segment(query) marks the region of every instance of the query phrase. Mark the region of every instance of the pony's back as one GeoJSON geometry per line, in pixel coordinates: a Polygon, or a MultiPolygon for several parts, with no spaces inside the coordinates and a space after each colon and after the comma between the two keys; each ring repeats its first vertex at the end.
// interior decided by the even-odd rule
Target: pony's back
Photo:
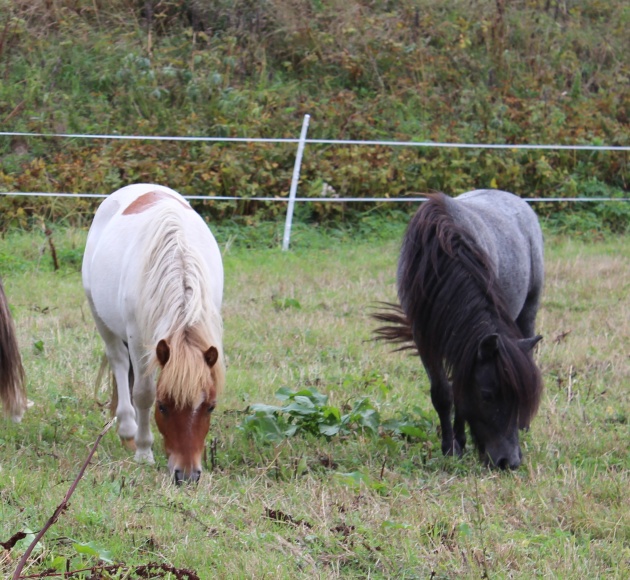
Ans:
{"type": "MultiPolygon", "coordinates": [[[[152,184],[136,184],[122,188],[111,195],[99,207],[88,237],[83,265],[83,283],[89,299],[100,317],[116,335],[123,337],[127,334],[130,320],[136,320],[138,313],[148,312],[161,307],[156,295],[150,305],[141,303],[147,294],[146,279],[152,259],[154,265],[162,266],[169,261],[155,264],[156,252],[168,253],[183,248],[192,248],[193,252],[188,252],[196,262],[202,262],[208,275],[204,289],[208,294],[214,311],[220,311],[223,291],[223,271],[220,250],[208,227],[203,220],[178,193],[169,188],[152,184]]],[[[167,283],[170,279],[160,281],[152,278],[154,290],[167,283]]]]}
{"type": "Polygon", "coordinates": [[[528,203],[512,193],[498,190],[475,190],[461,195],[455,198],[444,198],[445,205],[454,222],[467,232],[487,258],[489,265],[497,279],[500,292],[511,319],[516,319],[525,306],[529,296],[540,294],[544,283],[544,273],[543,236],[537,216],[528,203]]]}

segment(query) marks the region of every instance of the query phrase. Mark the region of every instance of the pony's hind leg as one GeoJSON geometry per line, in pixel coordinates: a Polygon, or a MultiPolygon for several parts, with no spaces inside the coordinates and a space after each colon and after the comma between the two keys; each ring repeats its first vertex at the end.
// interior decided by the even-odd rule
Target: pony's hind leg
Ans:
{"type": "Polygon", "coordinates": [[[113,410],[117,420],[117,427],[118,433],[123,443],[132,448],[137,429],[135,417],[136,414],[131,402],[129,377],[130,367],[129,351],[125,342],[113,333],[100,317],[96,311],[90,291],[86,287],[86,294],[95,322],[98,331],[105,344],[105,352],[114,377],[113,387],[116,391],[112,399],[116,404],[113,410]]]}
{"type": "Polygon", "coordinates": [[[535,336],[535,321],[540,301],[540,288],[536,287],[529,291],[522,309],[515,322],[522,333],[524,338],[531,338],[535,336]]]}

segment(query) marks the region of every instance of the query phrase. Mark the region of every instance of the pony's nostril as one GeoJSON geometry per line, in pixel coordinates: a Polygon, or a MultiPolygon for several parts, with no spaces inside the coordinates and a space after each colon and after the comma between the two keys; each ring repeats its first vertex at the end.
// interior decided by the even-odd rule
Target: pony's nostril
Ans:
{"type": "Polygon", "coordinates": [[[515,460],[511,461],[507,458],[501,458],[496,462],[496,466],[502,470],[507,470],[508,468],[512,470],[517,470],[520,466],[521,462],[520,458],[515,460]]]}
{"type": "Polygon", "coordinates": [[[173,473],[173,478],[176,485],[181,485],[185,483],[196,483],[199,481],[201,474],[201,469],[193,469],[190,473],[186,473],[186,471],[181,469],[176,469],[173,473]]]}
{"type": "Polygon", "coordinates": [[[508,464],[510,469],[515,470],[519,468],[521,464],[522,458],[522,454],[519,450],[519,457],[508,464]]]}

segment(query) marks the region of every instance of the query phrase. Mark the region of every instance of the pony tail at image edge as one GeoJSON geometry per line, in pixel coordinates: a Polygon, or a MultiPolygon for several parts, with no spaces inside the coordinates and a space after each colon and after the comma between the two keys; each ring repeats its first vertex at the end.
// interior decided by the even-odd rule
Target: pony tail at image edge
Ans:
{"type": "Polygon", "coordinates": [[[371,340],[378,341],[386,341],[395,344],[402,345],[395,349],[395,351],[400,351],[413,349],[417,348],[414,342],[411,326],[401,307],[397,304],[384,302],[380,302],[382,310],[370,315],[373,319],[387,324],[373,330],[374,338],[371,340]]]}
{"type": "Polygon", "coordinates": [[[25,376],[16,336],[15,328],[1,280],[0,281],[0,398],[3,404],[5,415],[10,416],[16,422],[20,421],[27,407],[27,403],[25,387],[25,376]]]}

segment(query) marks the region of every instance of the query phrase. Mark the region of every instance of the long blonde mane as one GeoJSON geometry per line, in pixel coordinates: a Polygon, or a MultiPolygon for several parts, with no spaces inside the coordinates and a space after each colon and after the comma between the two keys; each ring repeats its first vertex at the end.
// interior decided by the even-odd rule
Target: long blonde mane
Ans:
{"type": "Polygon", "coordinates": [[[166,205],[158,210],[145,234],[142,282],[138,298],[139,309],[138,322],[146,345],[149,371],[154,371],[158,366],[156,347],[160,340],[165,339],[170,348],[170,359],[161,371],[160,384],[178,407],[197,404],[209,387],[209,372],[217,394],[225,384],[225,367],[222,344],[223,325],[222,320],[211,295],[210,272],[199,250],[190,245],[177,208],[166,205]],[[220,356],[210,371],[202,354],[211,346],[216,347],[220,356]]]}

